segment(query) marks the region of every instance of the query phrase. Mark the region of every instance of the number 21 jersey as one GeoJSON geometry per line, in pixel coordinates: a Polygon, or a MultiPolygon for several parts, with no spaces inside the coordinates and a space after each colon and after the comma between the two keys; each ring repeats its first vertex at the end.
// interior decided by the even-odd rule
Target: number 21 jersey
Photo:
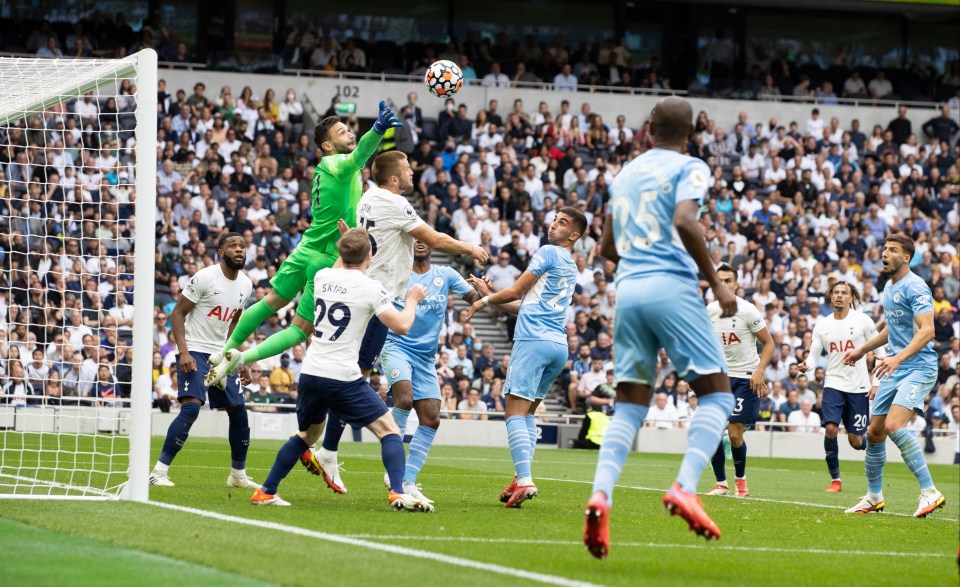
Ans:
{"type": "Polygon", "coordinates": [[[538,250],[531,260],[527,270],[539,278],[532,288],[523,296],[516,326],[514,340],[539,340],[555,342],[566,345],[565,321],[567,308],[571,300],[576,284],[577,268],[568,250],[552,245],[545,245],[538,250]]]}
{"type": "Polygon", "coordinates": [[[368,322],[373,314],[378,316],[393,305],[384,287],[360,271],[341,268],[326,268],[317,272],[314,279],[315,309],[314,329],[311,342],[305,357],[301,373],[342,381],[354,381],[362,377],[358,364],[359,350],[368,322]]]}

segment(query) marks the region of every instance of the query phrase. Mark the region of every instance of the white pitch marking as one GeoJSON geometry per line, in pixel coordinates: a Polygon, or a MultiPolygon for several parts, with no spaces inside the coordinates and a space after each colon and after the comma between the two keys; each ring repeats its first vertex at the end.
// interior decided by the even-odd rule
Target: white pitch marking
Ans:
{"type": "Polygon", "coordinates": [[[427,551],[369,541],[348,536],[319,532],[299,527],[223,514],[215,512],[160,502],[148,501],[149,505],[196,515],[202,517],[283,532],[330,542],[349,545],[404,556],[432,560],[437,562],[535,581],[541,583],[566,587],[601,587],[596,584],[557,576],[544,574],[427,551]]]}

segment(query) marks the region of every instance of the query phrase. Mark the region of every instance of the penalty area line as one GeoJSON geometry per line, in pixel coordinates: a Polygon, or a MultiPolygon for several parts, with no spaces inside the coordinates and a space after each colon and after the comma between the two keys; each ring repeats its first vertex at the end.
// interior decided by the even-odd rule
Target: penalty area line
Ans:
{"type": "MultiPolygon", "coordinates": [[[[702,551],[717,550],[767,553],[806,554],[856,556],[924,557],[953,557],[953,553],[931,553],[888,551],[838,550],[828,549],[767,547],[728,545],[642,542],[615,542],[616,547],[683,549],[694,549],[702,551]]],[[[440,542],[450,541],[482,543],[527,544],[567,546],[583,548],[583,542],[563,540],[502,538],[458,536],[375,535],[371,534],[351,534],[347,536],[360,539],[385,540],[433,541],[440,542]]]]}
{"type": "Polygon", "coordinates": [[[596,584],[562,577],[517,569],[500,565],[416,549],[375,542],[349,536],[325,533],[278,523],[251,519],[162,502],[148,501],[148,505],[221,521],[283,532],[324,541],[409,557],[424,559],[450,565],[520,578],[544,584],[566,587],[601,587],[596,584]]]}

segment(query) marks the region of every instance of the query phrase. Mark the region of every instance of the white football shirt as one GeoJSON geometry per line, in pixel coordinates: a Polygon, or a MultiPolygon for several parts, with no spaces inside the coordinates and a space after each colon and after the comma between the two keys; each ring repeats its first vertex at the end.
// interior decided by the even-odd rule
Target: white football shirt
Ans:
{"type": "Polygon", "coordinates": [[[757,349],[757,340],[756,333],[767,327],[764,317],[754,305],[742,299],[737,297],[737,310],[734,316],[725,318],[721,317],[722,311],[718,302],[713,302],[707,306],[707,311],[720,340],[728,370],[728,376],[745,379],[750,378],[754,370],[758,367],[760,359],[757,349]]]}
{"type": "Polygon", "coordinates": [[[236,280],[226,278],[219,263],[197,271],[190,279],[181,293],[196,306],[187,314],[185,322],[185,337],[188,351],[209,354],[221,351],[225,343],[231,322],[236,314],[244,309],[251,295],[252,289],[252,280],[242,272],[238,272],[236,280]]]}
{"type": "Polygon", "coordinates": [[[381,188],[369,188],[359,201],[357,209],[357,225],[366,229],[371,238],[372,252],[372,261],[366,273],[369,277],[382,284],[391,298],[405,299],[413,259],[413,238],[408,233],[424,224],[408,201],[402,196],[381,188]]]}
{"type": "MultiPolygon", "coordinates": [[[[851,309],[843,320],[837,320],[834,314],[824,318],[813,329],[810,353],[806,361],[809,368],[814,369],[821,356],[821,352],[827,351],[827,365],[824,386],[848,393],[868,393],[871,384],[865,357],[852,366],[843,364],[843,357],[846,351],[855,349],[878,334],[872,318],[861,312],[851,309]]],[[[874,354],[881,352],[878,348],[874,354]]]]}
{"type": "Polygon", "coordinates": [[[360,346],[370,318],[392,307],[391,298],[383,286],[358,270],[339,268],[326,268],[317,272],[314,279],[315,305],[314,331],[300,373],[342,381],[354,381],[362,377],[358,363],[360,346]]]}

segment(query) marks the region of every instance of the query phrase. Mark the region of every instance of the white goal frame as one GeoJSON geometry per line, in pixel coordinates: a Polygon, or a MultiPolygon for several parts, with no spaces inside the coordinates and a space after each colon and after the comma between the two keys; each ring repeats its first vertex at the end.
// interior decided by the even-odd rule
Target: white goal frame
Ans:
{"type": "Polygon", "coordinates": [[[117,496],[0,494],[0,498],[51,499],[121,499],[144,502],[149,498],[152,385],[150,370],[153,348],[154,269],[156,211],[157,119],[157,54],[153,49],[147,49],[125,58],[110,61],[92,60],[91,66],[80,79],[57,74],[57,65],[76,62],[72,59],[55,59],[8,57],[0,58],[0,65],[16,66],[22,72],[16,89],[0,87],[0,126],[23,117],[25,112],[38,112],[61,102],[65,95],[77,96],[115,83],[118,78],[136,76],[136,154],[135,211],[137,227],[134,258],[134,323],[132,329],[132,373],[130,407],[129,464],[126,482],[117,496]]]}

